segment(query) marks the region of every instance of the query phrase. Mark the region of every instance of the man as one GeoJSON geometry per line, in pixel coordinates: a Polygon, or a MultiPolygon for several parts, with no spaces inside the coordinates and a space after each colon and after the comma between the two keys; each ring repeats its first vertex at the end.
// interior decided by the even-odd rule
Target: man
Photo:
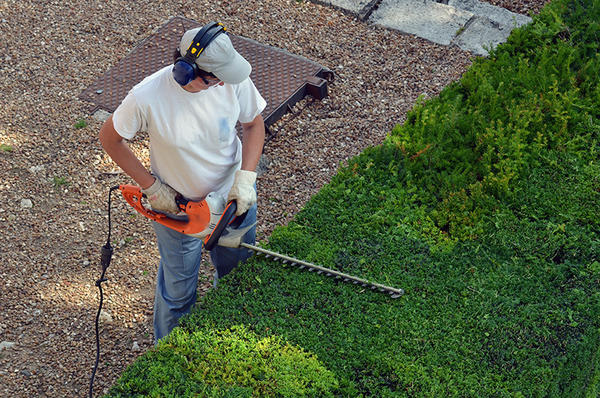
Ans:
{"type": "MultiPolygon", "coordinates": [[[[212,23],[202,28],[188,30],[181,38],[175,64],[164,68],[149,76],[133,88],[100,130],[100,141],[106,152],[140,187],[154,210],[172,214],[179,212],[174,198],[179,194],[190,200],[202,200],[210,193],[237,202],[237,215],[248,212],[240,228],[256,224],[256,169],[264,144],[265,130],[261,113],[266,103],[250,79],[251,66],[235,49],[221,24],[212,23]],[[149,134],[151,171],[147,170],[124,141],[133,138],[138,131],[145,131],[149,134]],[[239,120],[242,127],[242,144],[237,136],[235,126],[239,120]]],[[[155,343],[177,326],[179,318],[190,311],[195,302],[199,267],[201,262],[202,240],[173,230],[153,221],[161,257],[157,274],[154,310],[155,343]]],[[[249,254],[246,250],[217,247],[211,252],[211,259],[216,269],[214,287],[218,278],[227,274],[241,261],[245,261],[249,254]]],[[[245,243],[254,243],[256,233],[255,226],[244,237],[245,243]]]]}

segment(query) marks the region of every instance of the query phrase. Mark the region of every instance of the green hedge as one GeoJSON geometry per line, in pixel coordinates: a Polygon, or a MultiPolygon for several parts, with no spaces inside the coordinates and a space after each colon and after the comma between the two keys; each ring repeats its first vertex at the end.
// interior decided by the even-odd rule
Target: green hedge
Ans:
{"type": "Polygon", "coordinates": [[[328,396],[331,389],[337,387],[337,382],[333,374],[324,368],[314,356],[297,347],[284,343],[277,337],[260,337],[243,326],[234,326],[229,329],[221,330],[204,327],[188,332],[178,328],[170,335],[168,340],[144,356],[127,369],[121,378],[122,382],[111,390],[110,396],[115,397],[148,396],[157,397],[181,397],[188,396],[221,397],[282,396],[288,397],[306,395],[313,396],[328,396]]]}
{"type": "Polygon", "coordinates": [[[382,146],[371,148],[349,162],[308,204],[289,225],[275,230],[268,245],[271,249],[407,290],[405,296],[397,299],[257,257],[226,277],[220,289],[210,292],[176,332],[130,367],[113,388],[109,396],[151,395],[158,396],[356,396],[595,397],[600,391],[600,251],[599,79],[600,1],[556,0],[544,9],[531,26],[519,29],[487,59],[478,59],[462,79],[446,88],[439,97],[416,105],[403,125],[396,127],[382,146]],[[266,357],[255,347],[270,346],[266,357]]]}
{"type": "Polygon", "coordinates": [[[597,160],[600,153],[598,116],[600,111],[599,67],[598,41],[600,37],[598,0],[576,3],[556,2],[543,11],[532,27],[515,30],[506,44],[493,53],[489,59],[479,59],[459,81],[454,83],[433,100],[418,104],[408,116],[405,124],[394,129],[391,139],[410,160],[401,163],[407,188],[414,190],[415,201],[423,205],[429,216],[422,230],[426,238],[438,241],[446,239],[476,239],[482,231],[485,216],[494,210],[494,200],[501,200],[511,193],[513,181],[538,166],[548,150],[558,150],[576,154],[584,160],[597,160]]]}

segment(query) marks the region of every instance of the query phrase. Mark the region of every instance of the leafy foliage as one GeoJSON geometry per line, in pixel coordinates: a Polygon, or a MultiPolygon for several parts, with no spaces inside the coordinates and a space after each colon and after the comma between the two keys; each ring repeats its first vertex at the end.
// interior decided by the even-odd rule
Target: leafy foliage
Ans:
{"type": "Polygon", "coordinates": [[[261,338],[242,326],[236,326],[225,330],[217,330],[209,328],[198,329],[190,333],[177,328],[166,340],[127,370],[122,377],[120,383],[111,390],[109,397],[155,396],[160,397],[203,396],[210,397],[227,397],[276,396],[280,397],[305,396],[323,397],[331,395],[331,390],[336,388],[337,383],[332,373],[323,368],[315,357],[296,347],[282,343],[281,339],[274,337],[261,338]],[[145,374],[144,379],[138,378],[139,374],[145,374]]]}
{"type": "MultiPolygon", "coordinates": [[[[482,217],[494,211],[494,200],[503,200],[512,190],[512,182],[538,166],[545,151],[556,150],[577,154],[585,160],[596,160],[600,152],[600,111],[598,107],[600,59],[598,48],[599,31],[597,22],[588,23],[588,16],[582,17],[585,9],[595,16],[598,11],[585,3],[570,5],[575,8],[573,19],[562,19],[557,12],[565,7],[564,2],[556,2],[546,9],[533,26],[515,31],[507,43],[501,46],[487,59],[478,59],[461,80],[448,87],[439,97],[425,103],[421,101],[410,113],[405,124],[395,128],[389,139],[404,155],[402,166],[406,171],[403,183],[417,190],[420,201],[431,214],[432,221],[438,230],[447,233],[450,240],[476,239],[481,232],[482,217]],[[575,45],[582,40],[586,45],[575,45]]],[[[422,235],[429,236],[433,232],[425,228],[422,235]]]]}

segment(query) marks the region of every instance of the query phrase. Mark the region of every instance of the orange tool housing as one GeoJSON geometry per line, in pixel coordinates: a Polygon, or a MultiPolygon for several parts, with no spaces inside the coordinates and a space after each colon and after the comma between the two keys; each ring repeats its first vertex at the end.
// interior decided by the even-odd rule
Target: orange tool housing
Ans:
{"type": "Polygon", "coordinates": [[[207,228],[210,222],[210,210],[208,205],[205,200],[197,202],[185,200],[178,202],[179,207],[187,216],[188,220],[179,220],[171,218],[165,214],[154,211],[144,207],[141,199],[144,195],[141,191],[140,187],[132,185],[118,185],[125,200],[136,210],[141,214],[150,219],[179,232],[187,234],[193,234],[201,232],[207,228]]]}

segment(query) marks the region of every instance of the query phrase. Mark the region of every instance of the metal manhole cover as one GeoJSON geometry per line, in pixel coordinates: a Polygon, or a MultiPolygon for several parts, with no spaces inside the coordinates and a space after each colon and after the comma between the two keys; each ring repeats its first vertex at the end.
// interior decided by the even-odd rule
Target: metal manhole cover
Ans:
{"type": "MultiPolygon", "coordinates": [[[[327,95],[327,82],[333,80],[333,73],[319,64],[302,57],[291,54],[283,50],[261,44],[255,41],[230,34],[231,39],[237,51],[252,64],[251,78],[267,102],[267,106],[263,113],[266,126],[270,125],[281,117],[297,102],[308,94],[320,100],[327,95]]],[[[101,109],[113,113],[132,87],[150,74],[172,63],[172,53],[177,46],[183,33],[189,29],[204,25],[199,22],[181,17],[173,17],[154,34],[145,39],[128,54],[80,94],[78,98],[95,104],[92,112],[101,109]]]]}

